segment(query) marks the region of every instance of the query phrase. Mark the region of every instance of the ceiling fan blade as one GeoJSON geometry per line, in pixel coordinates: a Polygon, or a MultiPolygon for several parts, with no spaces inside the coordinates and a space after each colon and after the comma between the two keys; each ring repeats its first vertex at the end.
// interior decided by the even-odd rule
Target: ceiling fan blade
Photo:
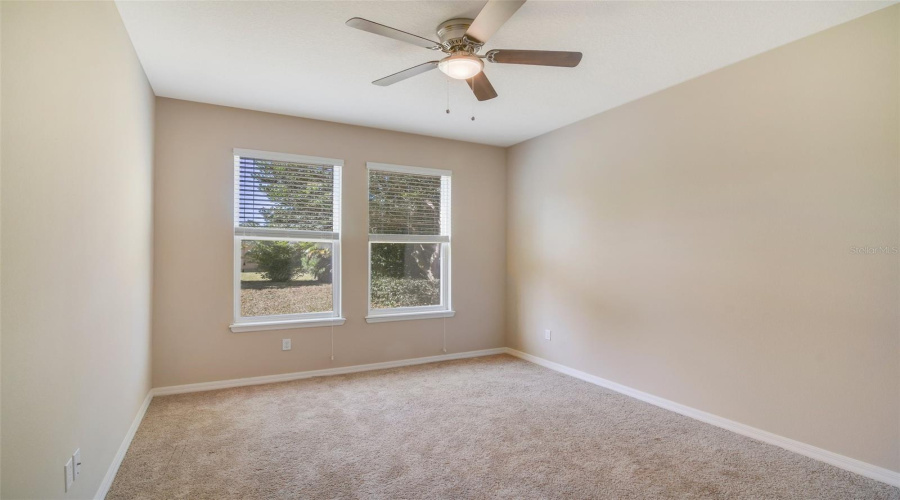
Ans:
{"type": "Polygon", "coordinates": [[[438,65],[438,61],[431,61],[407,69],[388,76],[374,81],[371,83],[381,86],[388,86],[428,71],[435,69],[438,65]]]}
{"type": "Polygon", "coordinates": [[[412,44],[429,49],[436,50],[440,48],[440,43],[384,25],[360,18],[356,17],[346,21],[346,25],[361,30],[412,44]]]}
{"type": "Polygon", "coordinates": [[[474,39],[482,43],[486,43],[491,36],[525,3],[525,0],[488,0],[466,32],[466,36],[474,39]]]}
{"type": "Polygon", "coordinates": [[[483,71],[474,77],[466,80],[479,102],[480,101],[486,101],[497,97],[498,95],[483,71]]]}
{"type": "Polygon", "coordinates": [[[582,58],[582,53],[578,52],[553,51],[512,50],[496,49],[487,52],[484,57],[489,61],[494,63],[532,65],[564,67],[576,67],[580,62],[582,58]]]}

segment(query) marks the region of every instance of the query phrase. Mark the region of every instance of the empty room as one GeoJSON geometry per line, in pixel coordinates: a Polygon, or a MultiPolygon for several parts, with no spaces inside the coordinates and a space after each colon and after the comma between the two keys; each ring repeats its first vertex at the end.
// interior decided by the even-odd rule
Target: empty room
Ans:
{"type": "Polygon", "coordinates": [[[522,0],[396,1],[0,0],[0,498],[5,499],[900,499],[900,5],[892,1],[618,1],[522,0]]]}

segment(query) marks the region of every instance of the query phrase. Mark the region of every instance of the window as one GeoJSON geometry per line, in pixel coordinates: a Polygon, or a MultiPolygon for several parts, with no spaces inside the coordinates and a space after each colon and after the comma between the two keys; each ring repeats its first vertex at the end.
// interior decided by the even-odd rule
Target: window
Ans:
{"type": "Polygon", "coordinates": [[[235,187],[234,210],[234,324],[230,327],[234,332],[343,324],[340,314],[340,224],[341,160],[235,149],[234,154],[235,187]]]}
{"type": "Polygon", "coordinates": [[[368,163],[369,201],[369,309],[367,321],[372,322],[452,316],[450,297],[450,199],[451,175],[449,171],[368,163]]]}

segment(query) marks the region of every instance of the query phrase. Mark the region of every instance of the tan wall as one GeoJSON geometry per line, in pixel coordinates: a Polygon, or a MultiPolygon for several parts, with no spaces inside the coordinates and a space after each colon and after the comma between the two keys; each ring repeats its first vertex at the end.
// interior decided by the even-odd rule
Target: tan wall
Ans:
{"type": "Polygon", "coordinates": [[[150,387],[150,336],[153,116],[154,98],[113,2],[2,2],[2,231],[2,347],[2,498],[93,498],[150,387]],[[68,494],[64,493],[63,465],[78,447],[82,450],[83,472],[68,494]]]}
{"type": "Polygon", "coordinates": [[[452,170],[453,250],[452,297],[456,316],[446,320],[447,350],[451,353],[504,346],[505,264],[505,150],[500,148],[272,114],[159,98],[156,119],[154,322],[153,343],[155,387],[337,367],[441,354],[443,321],[439,319],[367,324],[367,190],[366,161],[452,170]],[[289,330],[233,333],[228,328],[232,320],[233,218],[233,151],[234,147],[343,159],[343,307],[346,324],[334,328],[335,361],[330,361],[330,327],[289,330]],[[282,338],[292,338],[292,351],[280,351],[282,338]]]}
{"type": "Polygon", "coordinates": [[[899,7],[894,6],[520,144],[508,150],[509,346],[670,400],[883,467],[900,471],[900,289],[900,255],[851,253],[851,246],[900,246],[900,148],[899,7]],[[543,341],[543,329],[553,328],[553,341],[543,341]]]}

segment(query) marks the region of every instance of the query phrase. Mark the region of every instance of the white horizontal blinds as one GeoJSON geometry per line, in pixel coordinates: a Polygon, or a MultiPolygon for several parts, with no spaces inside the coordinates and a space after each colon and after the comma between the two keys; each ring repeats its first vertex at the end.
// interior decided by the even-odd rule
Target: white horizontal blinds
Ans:
{"type": "Polygon", "coordinates": [[[337,239],[340,229],[340,165],[306,160],[302,157],[291,158],[286,155],[280,155],[250,152],[241,154],[235,151],[235,234],[241,236],[324,239],[337,239]]]}
{"type": "MultiPolygon", "coordinates": [[[[382,167],[369,165],[369,232],[371,241],[396,242],[440,242],[449,241],[450,231],[450,176],[446,175],[390,170],[388,166],[382,167]]],[[[403,170],[414,170],[406,166],[403,170]]]]}

